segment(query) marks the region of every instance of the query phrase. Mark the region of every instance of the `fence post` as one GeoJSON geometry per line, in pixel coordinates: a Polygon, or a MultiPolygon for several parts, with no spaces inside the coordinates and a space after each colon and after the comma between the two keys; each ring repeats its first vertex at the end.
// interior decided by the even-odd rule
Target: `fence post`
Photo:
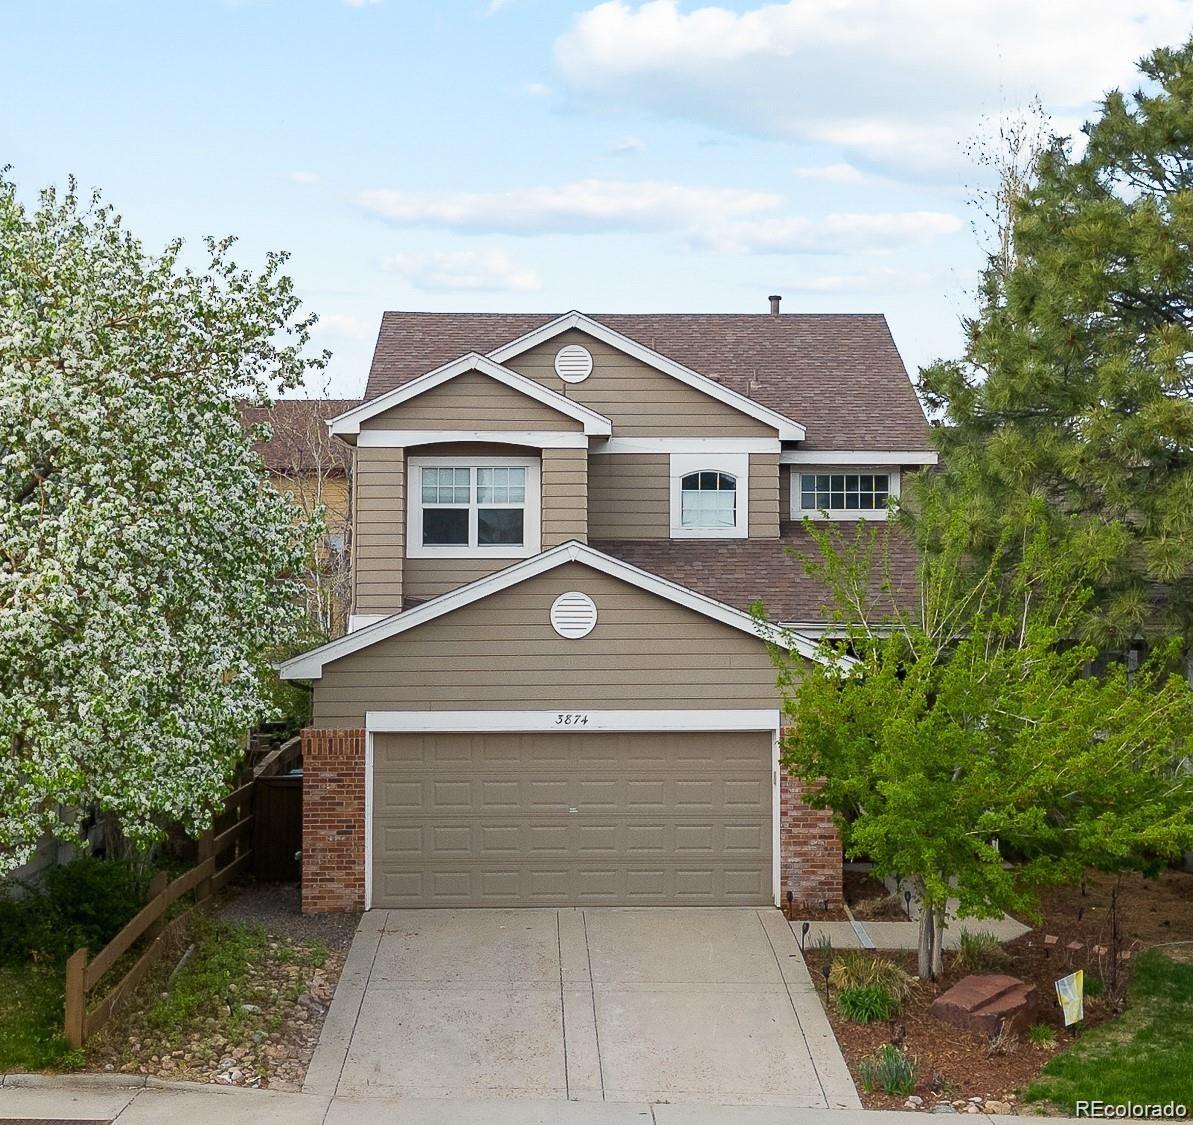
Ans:
{"type": "Polygon", "coordinates": [[[88,958],[88,949],[80,948],[67,960],[65,974],[65,1004],[64,1035],[69,1046],[74,1050],[83,1047],[86,1006],[85,971],[88,958]]]}
{"type": "MultiPolygon", "coordinates": [[[[200,865],[213,856],[214,829],[209,829],[198,838],[197,860],[200,865]]],[[[210,874],[195,886],[195,903],[201,902],[211,895],[211,878],[210,874]]]]}

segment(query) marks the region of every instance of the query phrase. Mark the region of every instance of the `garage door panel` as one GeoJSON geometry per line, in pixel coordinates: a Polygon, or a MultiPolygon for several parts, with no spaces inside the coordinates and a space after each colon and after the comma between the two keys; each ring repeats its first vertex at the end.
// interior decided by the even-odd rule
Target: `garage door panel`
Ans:
{"type": "Polygon", "coordinates": [[[373,905],[382,906],[621,904],[757,904],[771,901],[771,840],[770,739],[766,734],[685,733],[679,734],[376,735],[373,822],[373,905]]]}

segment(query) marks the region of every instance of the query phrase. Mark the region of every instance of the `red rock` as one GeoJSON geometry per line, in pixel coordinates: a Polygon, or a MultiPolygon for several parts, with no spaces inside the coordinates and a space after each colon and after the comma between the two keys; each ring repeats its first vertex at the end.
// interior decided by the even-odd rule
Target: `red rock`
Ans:
{"type": "Polygon", "coordinates": [[[1008,975],[972,975],[964,978],[934,1001],[930,1013],[947,1023],[989,1037],[997,1035],[1003,1027],[1022,1032],[1034,1021],[1037,1001],[1035,986],[1008,975]]]}

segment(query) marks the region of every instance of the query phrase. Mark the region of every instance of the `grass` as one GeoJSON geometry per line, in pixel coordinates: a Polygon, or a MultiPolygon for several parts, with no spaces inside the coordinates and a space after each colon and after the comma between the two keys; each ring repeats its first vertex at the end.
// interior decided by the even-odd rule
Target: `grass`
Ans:
{"type": "Polygon", "coordinates": [[[45,1069],[76,1069],[83,1063],[79,1052],[71,1051],[62,1037],[64,994],[64,979],[60,965],[37,966],[27,965],[0,968],[0,1072],[21,1072],[45,1069]]]}
{"type": "Polygon", "coordinates": [[[1040,1077],[1027,1088],[1026,1098],[1033,1101],[1046,1100],[1073,1114],[1077,1100],[1099,1100],[1111,1103],[1138,1102],[1150,1104],[1187,1101],[1189,1093],[1189,1045],[1193,1037],[1193,949],[1187,946],[1168,954],[1157,948],[1139,956],[1124,1015],[1079,1037],[1073,1045],[1047,1063],[1040,1077]]]}

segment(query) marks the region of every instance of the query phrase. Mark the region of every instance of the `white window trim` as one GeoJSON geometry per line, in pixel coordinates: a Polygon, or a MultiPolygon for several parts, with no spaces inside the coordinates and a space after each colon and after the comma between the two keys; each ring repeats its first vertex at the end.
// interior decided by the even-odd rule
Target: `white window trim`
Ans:
{"type": "Polygon", "coordinates": [[[930,451],[833,451],[811,449],[807,450],[785,450],[780,453],[780,464],[788,464],[808,466],[863,466],[867,468],[905,465],[912,466],[937,465],[939,460],[937,453],[930,451]]]}
{"type": "Polygon", "coordinates": [[[900,495],[901,480],[900,469],[890,465],[808,465],[800,464],[791,466],[790,493],[790,506],[791,518],[798,521],[807,518],[819,521],[838,521],[851,522],[859,520],[884,521],[888,518],[888,508],[874,509],[849,509],[843,510],[803,509],[801,501],[801,475],[806,474],[854,475],[875,473],[887,475],[889,479],[888,496],[897,501],[900,495]]]}
{"type": "Polygon", "coordinates": [[[406,534],[406,558],[485,559],[525,559],[537,554],[541,551],[541,477],[539,460],[532,458],[488,457],[475,455],[452,457],[418,457],[408,459],[406,534]],[[478,502],[475,497],[475,469],[479,467],[519,467],[527,469],[524,510],[524,543],[520,546],[506,544],[475,546],[478,502]],[[472,492],[469,508],[469,545],[422,545],[422,506],[421,469],[438,467],[466,467],[473,470],[470,477],[472,492]]]}
{"type": "Polygon", "coordinates": [[[749,505],[749,453],[714,454],[694,453],[673,453],[670,457],[670,537],[674,539],[715,539],[748,537],[749,505]],[[730,474],[737,479],[735,522],[733,528],[692,528],[682,526],[682,478],[697,471],[712,471],[730,474]]]}
{"type": "Polygon", "coordinates": [[[569,703],[557,710],[542,711],[406,712],[365,712],[365,760],[364,907],[369,911],[373,904],[373,842],[375,736],[383,732],[527,732],[560,730],[557,719],[560,712],[584,712],[590,719],[587,725],[566,727],[567,735],[612,731],[648,732],[681,730],[702,731],[758,731],[770,734],[772,859],[771,868],[773,903],[782,906],[780,753],[782,713],[778,710],[668,710],[586,711],[569,703]]]}

